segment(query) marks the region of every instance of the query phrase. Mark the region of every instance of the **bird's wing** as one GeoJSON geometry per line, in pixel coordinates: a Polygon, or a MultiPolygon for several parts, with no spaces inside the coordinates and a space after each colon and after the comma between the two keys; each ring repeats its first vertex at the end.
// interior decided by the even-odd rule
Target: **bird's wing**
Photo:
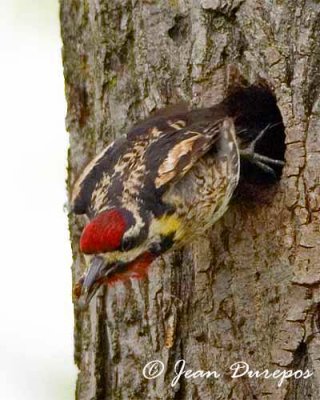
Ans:
{"type": "Polygon", "coordinates": [[[106,189],[110,183],[115,167],[117,164],[120,156],[127,151],[128,143],[125,137],[121,137],[110,144],[100,153],[86,166],[74,185],[71,198],[71,208],[74,213],[79,214],[87,213],[92,201],[92,195],[98,184],[104,184],[106,189]]]}
{"type": "MultiPolygon", "coordinates": [[[[88,213],[93,193],[102,180],[104,184],[104,188],[103,192],[106,194],[111,183],[111,179],[119,179],[121,176],[114,176],[114,170],[122,155],[131,151],[137,141],[145,142],[145,146],[157,136],[157,132],[164,132],[168,133],[179,130],[187,125],[187,109],[185,105],[177,107],[168,107],[159,111],[152,116],[132,127],[126,136],[117,139],[101,151],[84,169],[74,184],[71,197],[71,208],[74,213],[79,214],[88,213]]],[[[106,196],[102,196],[102,191],[97,191],[101,193],[92,200],[97,202],[106,201],[106,196]]],[[[99,204],[92,207],[97,209],[99,204]]]]}
{"type": "Polygon", "coordinates": [[[159,201],[162,195],[172,183],[182,178],[196,162],[200,158],[213,146],[217,139],[222,125],[222,121],[201,121],[185,127],[187,118],[177,117],[168,119],[163,117],[152,118],[132,129],[127,135],[116,140],[108,146],[94,159],[89,163],[75,184],[72,197],[72,210],[78,214],[87,213],[90,218],[110,206],[121,207],[126,206],[128,202],[137,202],[145,199],[149,199],[148,203],[159,201]]]}
{"type": "MultiPolygon", "coordinates": [[[[182,129],[174,131],[166,131],[161,133],[156,141],[150,143],[145,155],[146,171],[146,182],[153,186],[156,191],[163,193],[168,187],[171,184],[182,178],[204,154],[210,150],[219,137],[222,121],[210,122],[200,121],[182,129]]],[[[152,190],[151,186],[148,190],[152,190]]]]}

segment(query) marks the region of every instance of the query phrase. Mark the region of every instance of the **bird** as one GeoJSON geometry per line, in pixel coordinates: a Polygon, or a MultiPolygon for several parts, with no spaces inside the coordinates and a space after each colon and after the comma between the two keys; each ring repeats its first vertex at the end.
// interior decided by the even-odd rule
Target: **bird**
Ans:
{"type": "Polygon", "coordinates": [[[86,214],[88,223],[84,226],[79,242],[80,250],[85,256],[88,267],[75,286],[74,293],[80,305],[86,307],[102,285],[112,285],[133,278],[142,278],[146,276],[153,261],[164,254],[183,247],[214,225],[225,213],[242,176],[242,164],[246,165],[244,173],[249,179],[253,170],[260,171],[261,175],[273,180],[279,178],[284,163],[281,151],[257,151],[266,136],[271,136],[273,143],[275,137],[283,135],[284,126],[274,93],[265,82],[259,81],[248,86],[239,85],[234,87],[221,102],[211,107],[191,110],[178,108],[166,110],[148,118],[132,127],[127,134],[119,137],[105,147],[84,169],[74,184],[71,200],[71,209],[76,214],[86,214]]]}

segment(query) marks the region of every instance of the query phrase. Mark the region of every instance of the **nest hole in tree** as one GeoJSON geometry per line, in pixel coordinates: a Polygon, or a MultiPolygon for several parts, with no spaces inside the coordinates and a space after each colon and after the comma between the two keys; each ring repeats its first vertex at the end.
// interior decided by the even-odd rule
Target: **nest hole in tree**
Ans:
{"type": "MultiPolygon", "coordinates": [[[[255,120],[251,119],[252,113],[244,114],[241,121],[237,121],[240,125],[253,127],[246,132],[253,132],[255,136],[262,130],[269,126],[266,132],[258,142],[255,147],[255,152],[272,159],[276,160],[285,161],[285,152],[286,148],[285,141],[285,128],[280,110],[276,104],[276,99],[264,105],[264,113],[259,115],[259,119],[255,120]]],[[[283,165],[271,165],[274,171],[274,175],[263,171],[260,167],[245,159],[241,159],[240,170],[240,181],[234,197],[237,202],[266,203],[270,203],[277,189],[277,184],[282,177],[283,165]]],[[[253,137],[243,138],[249,142],[255,138],[253,137]]],[[[250,105],[252,106],[254,111],[254,105],[250,105]]],[[[245,131],[244,135],[248,135],[245,131]]]]}

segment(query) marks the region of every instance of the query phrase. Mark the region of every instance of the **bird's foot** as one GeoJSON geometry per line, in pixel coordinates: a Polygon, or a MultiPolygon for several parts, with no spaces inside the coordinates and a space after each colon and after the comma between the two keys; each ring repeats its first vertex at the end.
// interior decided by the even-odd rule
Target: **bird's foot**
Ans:
{"type": "Polygon", "coordinates": [[[268,124],[258,135],[250,144],[246,149],[240,149],[240,156],[245,159],[249,161],[261,169],[265,172],[272,175],[276,178],[276,174],[272,166],[284,166],[284,161],[271,158],[267,156],[255,152],[255,148],[257,144],[262,138],[268,130],[279,124],[280,123],[274,124],[268,124]]]}

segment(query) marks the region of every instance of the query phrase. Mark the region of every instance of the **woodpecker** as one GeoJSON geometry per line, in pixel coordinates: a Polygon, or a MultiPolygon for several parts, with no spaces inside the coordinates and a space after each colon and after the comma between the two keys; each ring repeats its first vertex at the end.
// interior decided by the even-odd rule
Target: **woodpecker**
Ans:
{"type": "Polygon", "coordinates": [[[75,294],[82,305],[87,305],[101,285],[108,285],[131,278],[141,278],[147,275],[148,268],[157,257],[169,251],[180,248],[202,234],[224,214],[239,182],[242,162],[247,163],[267,176],[278,177],[283,165],[283,160],[256,151],[262,141],[272,132],[273,137],[280,130],[284,131],[281,114],[277,106],[275,97],[268,85],[258,83],[245,87],[237,87],[220,103],[210,108],[193,110],[175,110],[154,116],[134,126],[127,134],[116,139],[88,164],[74,185],[71,202],[73,213],[86,214],[88,218],[80,239],[80,251],[86,255],[89,266],[75,287],[75,294]]]}

